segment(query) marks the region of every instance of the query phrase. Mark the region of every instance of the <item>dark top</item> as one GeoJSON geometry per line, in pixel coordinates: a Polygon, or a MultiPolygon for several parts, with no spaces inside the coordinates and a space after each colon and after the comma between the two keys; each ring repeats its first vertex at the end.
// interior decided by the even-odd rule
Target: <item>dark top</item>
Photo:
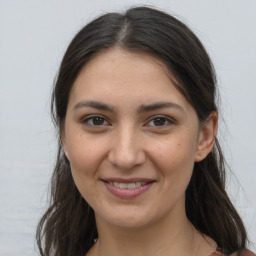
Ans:
{"type": "MultiPolygon", "coordinates": [[[[210,255],[211,256],[228,256],[228,255],[223,253],[222,253],[218,248],[215,252],[210,255]]],[[[255,254],[249,250],[247,250],[241,255],[244,256],[256,256],[256,254],[255,254]]],[[[229,255],[230,256],[236,256],[236,254],[234,253],[232,254],[229,255]]]]}

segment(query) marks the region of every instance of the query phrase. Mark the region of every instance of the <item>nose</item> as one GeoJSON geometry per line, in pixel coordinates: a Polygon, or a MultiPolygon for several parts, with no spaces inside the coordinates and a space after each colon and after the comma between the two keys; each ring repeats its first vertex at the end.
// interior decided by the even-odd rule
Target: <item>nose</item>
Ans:
{"type": "Polygon", "coordinates": [[[141,165],[145,162],[146,158],[145,152],[143,148],[143,144],[140,138],[139,132],[137,132],[133,129],[126,127],[128,128],[120,129],[120,130],[115,136],[111,149],[108,155],[108,158],[111,163],[112,164],[117,167],[121,170],[127,170],[131,169],[136,166],[141,165]]]}

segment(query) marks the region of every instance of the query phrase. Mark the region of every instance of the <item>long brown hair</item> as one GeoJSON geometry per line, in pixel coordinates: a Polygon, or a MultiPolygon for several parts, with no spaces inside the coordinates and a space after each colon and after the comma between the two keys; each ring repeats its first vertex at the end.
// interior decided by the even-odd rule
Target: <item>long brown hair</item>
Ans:
{"type": "MultiPolygon", "coordinates": [[[[214,69],[210,59],[202,44],[189,28],[176,18],[161,11],[145,7],[130,8],[125,14],[115,13],[109,13],[97,18],[80,30],[70,44],[63,58],[52,95],[52,114],[54,122],[60,134],[63,127],[71,88],[80,71],[84,65],[98,53],[111,47],[118,46],[129,51],[145,52],[154,55],[164,63],[175,78],[177,88],[193,106],[200,121],[205,121],[212,111],[218,111],[216,104],[216,81],[214,69]]],[[[97,234],[95,219],[93,210],[82,197],[75,186],[71,173],[70,164],[63,152],[59,137],[59,146],[56,164],[52,178],[51,187],[51,198],[49,207],[43,216],[37,228],[37,242],[41,256],[80,256],[85,255],[93,244],[97,234]]],[[[241,219],[231,202],[225,190],[225,168],[223,155],[217,139],[214,148],[204,160],[195,164],[191,180],[186,191],[186,213],[188,218],[199,231],[215,240],[219,247],[227,253],[237,252],[241,253],[246,247],[247,237],[245,229],[241,219]]]]}

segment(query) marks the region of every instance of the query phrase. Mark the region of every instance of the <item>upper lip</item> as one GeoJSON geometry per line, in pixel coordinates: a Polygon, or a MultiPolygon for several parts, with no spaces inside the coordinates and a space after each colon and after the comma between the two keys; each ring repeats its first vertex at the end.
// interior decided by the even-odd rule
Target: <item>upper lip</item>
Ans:
{"type": "Polygon", "coordinates": [[[153,182],[157,180],[147,178],[143,178],[137,177],[139,178],[133,177],[135,178],[103,178],[100,180],[107,182],[111,182],[126,183],[144,182],[148,183],[149,182],[153,182]]]}

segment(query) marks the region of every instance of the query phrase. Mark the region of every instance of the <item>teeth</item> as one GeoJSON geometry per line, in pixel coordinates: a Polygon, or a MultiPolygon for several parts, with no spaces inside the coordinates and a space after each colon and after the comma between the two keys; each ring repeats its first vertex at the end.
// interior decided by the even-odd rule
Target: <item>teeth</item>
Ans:
{"type": "Polygon", "coordinates": [[[135,185],[136,188],[146,184],[146,182],[141,182],[143,183],[139,182],[136,182],[135,185]]]}
{"type": "Polygon", "coordinates": [[[122,189],[124,189],[128,188],[128,184],[123,183],[119,183],[119,187],[122,189]]]}
{"type": "Polygon", "coordinates": [[[111,185],[122,189],[132,189],[140,187],[146,184],[146,182],[141,182],[129,183],[125,183],[111,182],[107,182],[111,185]]]}
{"type": "Polygon", "coordinates": [[[129,183],[128,185],[128,189],[134,189],[136,185],[135,183],[129,183]]]}

